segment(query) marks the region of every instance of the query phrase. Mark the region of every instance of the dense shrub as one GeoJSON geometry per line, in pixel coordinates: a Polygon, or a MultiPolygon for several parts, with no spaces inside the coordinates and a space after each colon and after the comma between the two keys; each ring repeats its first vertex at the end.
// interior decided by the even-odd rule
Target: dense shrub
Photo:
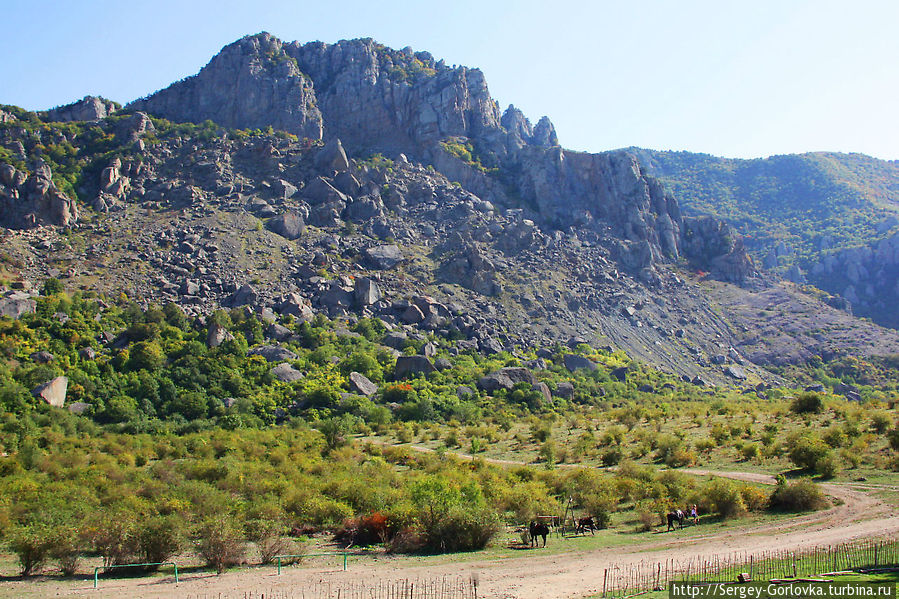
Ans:
{"type": "Polygon", "coordinates": [[[838,471],[838,464],[829,445],[815,433],[807,432],[791,436],[788,442],[788,454],[791,461],[800,468],[827,477],[833,476],[838,471]]]}
{"type": "Polygon", "coordinates": [[[186,525],[183,519],[176,514],[165,516],[158,516],[142,522],[137,533],[137,545],[142,561],[146,563],[158,563],[168,561],[182,550],[186,542],[186,525]]]}
{"type": "Polygon", "coordinates": [[[707,511],[718,514],[725,518],[734,517],[745,513],[746,507],[742,497],[740,487],[733,482],[722,478],[715,478],[705,484],[700,494],[703,508],[707,511]]]}
{"type": "Polygon", "coordinates": [[[275,556],[287,553],[290,543],[285,537],[286,529],[285,523],[281,519],[261,517],[248,520],[245,527],[247,539],[256,546],[261,564],[268,564],[274,561],[275,556]]]}
{"type": "Polygon", "coordinates": [[[96,552],[103,557],[103,565],[107,568],[111,566],[137,562],[138,546],[137,538],[138,528],[135,514],[124,511],[97,514],[96,521],[88,531],[88,536],[96,552]]]}
{"type": "Polygon", "coordinates": [[[740,489],[740,497],[748,511],[758,511],[767,507],[769,502],[769,497],[762,489],[749,485],[743,485],[740,489]]]}
{"type": "Polygon", "coordinates": [[[62,525],[54,528],[47,537],[47,543],[48,555],[55,561],[63,575],[72,576],[76,573],[82,550],[82,532],[77,526],[69,525],[62,525]]]}
{"type": "Polygon", "coordinates": [[[894,450],[899,451],[899,426],[898,426],[888,434],[888,438],[890,445],[894,450]]]}
{"type": "Polygon", "coordinates": [[[238,564],[244,556],[245,550],[245,539],[243,533],[234,523],[231,517],[217,517],[208,520],[201,525],[198,536],[198,552],[208,566],[215,568],[216,572],[220,574],[229,567],[238,564]]]}
{"type": "Polygon", "coordinates": [[[29,576],[39,572],[49,557],[49,547],[46,528],[28,525],[13,532],[9,541],[9,546],[15,554],[18,560],[21,576],[29,576]]]}
{"type": "Polygon", "coordinates": [[[336,538],[350,546],[366,547],[376,544],[388,542],[391,538],[387,515],[379,512],[375,512],[365,516],[349,519],[345,522],[342,529],[337,532],[336,538]]]}
{"type": "Polygon", "coordinates": [[[791,410],[797,414],[818,413],[823,411],[824,406],[822,397],[818,393],[812,392],[805,392],[799,394],[793,401],[791,405],[791,410]]]}
{"type": "Polygon", "coordinates": [[[827,507],[828,503],[822,492],[811,480],[801,479],[795,482],[788,483],[783,477],[779,477],[778,482],[768,501],[769,508],[776,511],[798,512],[815,510],[827,507]]]}
{"type": "Polygon", "coordinates": [[[499,519],[495,511],[486,505],[480,488],[472,482],[461,486],[448,480],[444,477],[431,475],[413,482],[410,488],[411,497],[418,511],[416,519],[423,548],[430,551],[443,552],[482,549],[499,530],[499,519]]]}
{"type": "Polygon", "coordinates": [[[497,514],[491,509],[485,506],[464,506],[460,505],[454,507],[438,521],[430,523],[428,527],[422,530],[424,541],[424,548],[432,551],[441,552],[470,551],[483,549],[496,534],[499,530],[500,524],[497,514]]]}

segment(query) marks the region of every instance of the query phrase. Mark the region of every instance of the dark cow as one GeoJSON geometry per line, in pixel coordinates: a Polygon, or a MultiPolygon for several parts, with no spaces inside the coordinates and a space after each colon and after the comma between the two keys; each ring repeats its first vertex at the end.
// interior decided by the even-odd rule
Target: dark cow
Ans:
{"type": "Polygon", "coordinates": [[[578,534],[585,533],[588,529],[593,535],[598,528],[595,523],[593,517],[585,517],[577,520],[576,527],[576,531],[578,534]]]}
{"type": "Polygon", "coordinates": [[[549,527],[545,524],[541,522],[531,521],[529,527],[529,531],[531,539],[531,547],[537,547],[538,545],[537,537],[539,536],[543,538],[543,547],[546,547],[546,542],[549,531],[549,527]]]}

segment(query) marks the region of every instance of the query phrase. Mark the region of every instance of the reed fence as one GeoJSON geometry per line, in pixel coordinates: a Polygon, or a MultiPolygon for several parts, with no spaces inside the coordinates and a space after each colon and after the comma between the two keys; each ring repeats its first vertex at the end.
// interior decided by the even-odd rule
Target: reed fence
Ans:
{"type": "Polygon", "coordinates": [[[833,545],[811,547],[799,550],[774,550],[754,553],[738,552],[710,557],[689,557],[659,561],[649,560],[631,564],[615,565],[605,568],[602,574],[602,597],[615,596],[625,596],[652,590],[665,590],[672,581],[701,582],[721,582],[736,581],[739,574],[747,574],[753,580],[769,580],[779,578],[809,577],[830,572],[899,565],[899,541],[892,539],[868,539],[833,545]]]}

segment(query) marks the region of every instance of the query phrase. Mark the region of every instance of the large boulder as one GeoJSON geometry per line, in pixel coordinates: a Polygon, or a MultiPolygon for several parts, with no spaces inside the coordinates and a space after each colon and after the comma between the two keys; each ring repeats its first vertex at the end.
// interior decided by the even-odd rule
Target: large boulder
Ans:
{"type": "Polygon", "coordinates": [[[304,379],[304,374],[286,362],[282,362],[269,370],[269,373],[276,379],[280,381],[289,383],[304,379]]]}
{"type": "Polygon", "coordinates": [[[33,352],[29,357],[31,360],[39,364],[47,364],[52,362],[55,360],[55,356],[51,353],[45,350],[40,350],[42,351],[33,352]]]}
{"type": "Polygon", "coordinates": [[[744,369],[742,367],[734,365],[730,365],[724,368],[725,374],[737,380],[746,380],[747,376],[744,369]]]}
{"type": "Polygon", "coordinates": [[[294,212],[289,212],[270,219],[265,226],[271,231],[287,239],[293,240],[298,238],[305,232],[305,223],[301,215],[294,212]]]}
{"type": "Polygon", "coordinates": [[[550,390],[547,384],[543,382],[539,382],[531,386],[532,390],[538,392],[542,396],[543,404],[546,405],[550,405],[552,402],[552,395],[550,390]]]}
{"type": "Polygon", "coordinates": [[[344,209],[349,197],[338,190],[328,181],[321,177],[317,177],[303,188],[303,195],[311,204],[316,205],[338,204],[344,206],[340,209],[344,209]]]}
{"type": "Polygon", "coordinates": [[[366,278],[357,278],[354,283],[354,292],[356,304],[360,306],[369,306],[378,302],[382,297],[378,284],[373,280],[366,278]]]}
{"type": "Polygon", "coordinates": [[[60,376],[42,384],[32,390],[32,395],[43,400],[50,405],[56,407],[64,407],[67,393],[68,378],[64,376],[60,376]]]}
{"type": "Polygon", "coordinates": [[[524,382],[536,386],[539,382],[533,374],[528,369],[520,367],[504,367],[479,379],[477,385],[479,389],[488,392],[492,392],[502,389],[511,390],[516,384],[524,382]]]}
{"type": "Polygon", "coordinates": [[[499,371],[484,376],[478,380],[477,385],[478,388],[489,393],[497,391],[501,389],[510,390],[514,387],[515,384],[510,377],[499,371]]]}
{"type": "Polygon", "coordinates": [[[212,348],[217,347],[226,341],[234,339],[234,336],[224,327],[216,323],[212,323],[208,328],[206,343],[208,347],[212,348]]]}
{"type": "Polygon", "coordinates": [[[244,284],[239,289],[229,296],[223,301],[223,305],[230,307],[240,307],[246,305],[253,305],[258,301],[259,296],[255,289],[250,284],[244,284]]]}
{"type": "Polygon", "coordinates": [[[323,168],[341,172],[349,169],[349,161],[346,154],[340,139],[332,139],[316,154],[315,159],[316,166],[323,168]]]}
{"type": "Polygon", "coordinates": [[[571,382],[564,381],[558,383],[555,390],[555,394],[559,397],[567,399],[572,397],[575,391],[574,386],[571,382]]]}
{"type": "Polygon", "coordinates": [[[585,357],[575,354],[566,354],[563,359],[565,367],[571,372],[581,369],[586,369],[590,371],[594,371],[598,368],[597,364],[585,357]]]}
{"type": "Polygon", "coordinates": [[[383,344],[393,349],[402,351],[409,344],[409,337],[403,331],[392,331],[386,335],[383,341],[383,344]]]}
{"type": "Polygon", "coordinates": [[[278,304],[277,308],[280,313],[284,315],[291,315],[299,319],[306,320],[310,319],[315,315],[311,307],[306,299],[298,293],[294,292],[285,295],[278,304]]]}
{"type": "Polygon", "coordinates": [[[351,372],[348,377],[351,388],[359,393],[368,397],[373,395],[378,391],[378,386],[361,373],[355,372],[351,372]]]}
{"type": "Polygon", "coordinates": [[[437,371],[436,367],[427,357],[418,355],[412,356],[402,356],[398,357],[396,363],[394,371],[394,378],[399,379],[407,376],[421,373],[424,374],[429,374],[437,371]]]}
{"type": "Polygon", "coordinates": [[[383,245],[367,248],[364,252],[365,261],[370,267],[383,270],[392,268],[404,260],[404,255],[398,246],[394,245],[383,245]]]}
{"type": "Polygon", "coordinates": [[[247,354],[248,356],[259,355],[269,362],[281,362],[291,360],[295,360],[299,357],[295,353],[285,348],[275,345],[265,345],[249,350],[247,354]]]}

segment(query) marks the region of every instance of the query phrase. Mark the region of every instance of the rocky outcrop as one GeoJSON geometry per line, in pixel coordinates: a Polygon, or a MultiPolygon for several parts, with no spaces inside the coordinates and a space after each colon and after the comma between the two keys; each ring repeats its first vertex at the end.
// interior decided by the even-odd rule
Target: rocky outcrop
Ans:
{"type": "Polygon", "coordinates": [[[283,362],[270,369],[269,374],[274,378],[282,382],[290,383],[298,381],[304,378],[304,374],[286,362],[283,362]]]}
{"type": "Polygon", "coordinates": [[[695,265],[726,281],[740,282],[757,273],[753,263],[746,252],[741,238],[726,222],[711,217],[685,218],[682,239],[685,256],[692,260],[695,265]]]}
{"type": "Polygon", "coordinates": [[[598,365],[594,362],[583,356],[575,354],[566,354],[563,358],[564,365],[570,372],[574,372],[580,369],[585,369],[589,371],[594,371],[598,369],[598,365]]]}
{"type": "MultiPolygon", "coordinates": [[[[197,74],[129,106],[178,120],[200,121],[210,119],[229,127],[258,128],[270,126],[308,137],[324,137],[330,141],[315,158],[319,167],[343,173],[351,167],[347,155],[381,152],[393,157],[399,154],[432,164],[484,200],[512,207],[517,203],[535,207],[541,225],[564,230],[572,225],[612,233],[622,241],[618,258],[627,269],[641,271],[684,254],[683,222],[677,201],[653,178],[645,174],[634,154],[622,151],[592,154],[562,150],[551,120],[543,116],[535,126],[513,105],[501,115],[480,70],[463,67],[450,68],[427,53],[390,49],[370,39],[343,40],[335,44],[283,42],[264,32],[228,45],[197,74]]],[[[314,207],[308,221],[315,226],[339,226],[341,217],[358,223],[382,213],[376,198],[351,203],[348,194],[319,179],[308,184],[302,193],[314,207]]],[[[742,248],[731,248],[716,254],[690,247],[691,253],[711,260],[721,258],[715,268],[728,280],[740,280],[749,269],[742,248]]],[[[488,275],[477,286],[486,291],[493,284],[488,275]]]]}
{"type": "Polygon", "coordinates": [[[100,97],[92,96],[85,96],[87,97],[73,103],[48,110],[44,115],[47,121],[57,122],[86,121],[98,121],[117,112],[115,102],[100,97]]]}
{"type": "Polygon", "coordinates": [[[895,309],[899,301],[899,231],[875,243],[829,254],[811,266],[807,275],[813,284],[820,288],[839,295],[850,303],[854,313],[870,317],[882,325],[899,329],[899,312],[895,309]]]}
{"type": "Polygon", "coordinates": [[[266,228],[279,235],[288,239],[293,240],[299,238],[305,230],[305,224],[301,215],[293,212],[289,212],[278,216],[269,220],[266,224],[266,228]]]}
{"type": "Polygon", "coordinates": [[[367,397],[374,395],[378,390],[378,386],[361,373],[355,372],[351,372],[348,376],[348,380],[351,388],[355,391],[367,397]]]}
{"type": "Polygon", "coordinates": [[[235,339],[234,338],[233,334],[229,332],[226,328],[217,323],[212,323],[208,328],[206,342],[208,347],[213,348],[218,347],[226,341],[235,339]]]}
{"type": "Polygon", "coordinates": [[[295,360],[299,357],[295,353],[285,348],[275,345],[265,345],[248,351],[248,356],[260,356],[269,362],[281,362],[289,360],[295,360]]]}
{"type": "Polygon", "coordinates": [[[177,121],[201,122],[210,119],[223,126],[235,128],[265,128],[269,126],[312,139],[320,139],[322,135],[322,116],[317,106],[312,80],[302,72],[296,60],[284,52],[282,42],[266,33],[247,37],[227,46],[197,74],[129,105],[128,110],[139,110],[177,121]]]}
{"type": "Polygon", "coordinates": [[[504,367],[479,379],[477,383],[478,388],[489,393],[494,392],[500,389],[510,390],[517,384],[522,383],[526,383],[533,386],[539,383],[538,379],[526,368],[518,367],[504,367]]]}
{"type": "Polygon", "coordinates": [[[53,181],[50,167],[39,159],[34,165],[31,175],[18,170],[12,164],[0,163],[0,226],[18,229],[26,229],[41,225],[70,226],[78,219],[78,207],[75,200],[62,193],[53,181]]]}

